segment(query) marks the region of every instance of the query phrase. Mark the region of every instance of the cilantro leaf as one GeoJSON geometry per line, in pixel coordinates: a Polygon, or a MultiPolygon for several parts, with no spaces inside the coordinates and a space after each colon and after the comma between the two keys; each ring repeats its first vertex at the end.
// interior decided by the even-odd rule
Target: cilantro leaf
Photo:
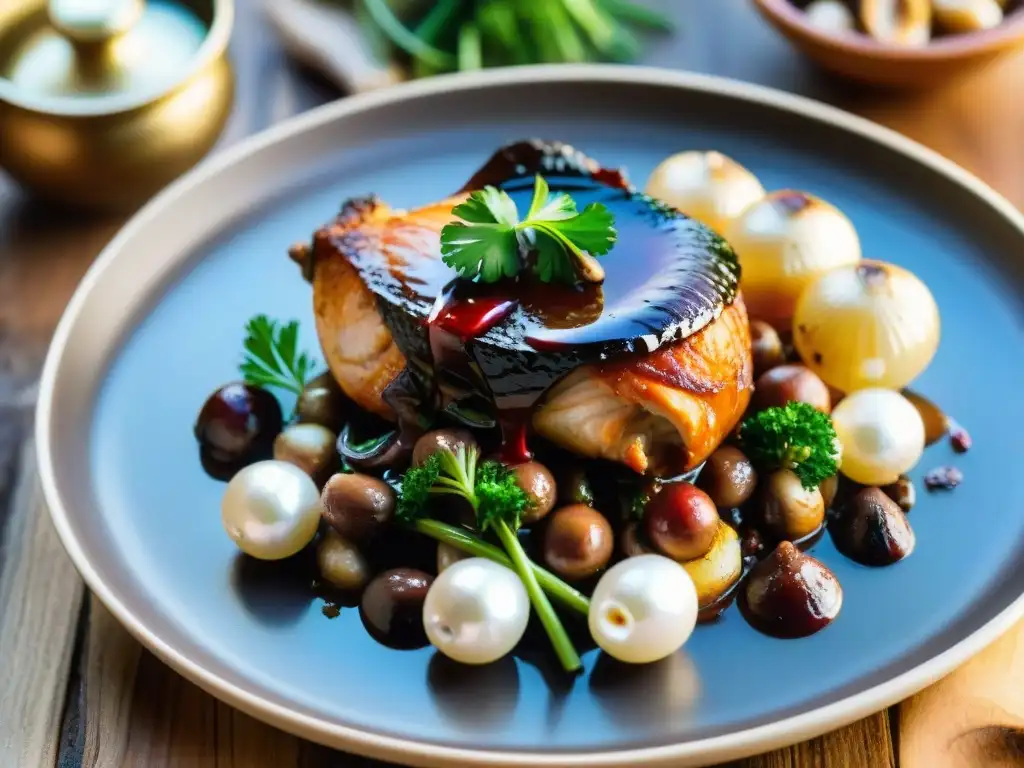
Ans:
{"type": "Polygon", "coordinates": [[[577,214],[576,202],[567,193],[560,193],[551,199],[549,187],[545,179],[537,173],[535,177],[534,194],[527,217],[527,221],[535,221],[539,220],[548,221],[563,220],[577,214]]]}
{"type": "Polygon", "coordinates": [[[609,252],[617,240],[617,232],[614,226],[614,215],[601,203],[590,203],[581,213],[557,222],[558,231],[582,251],[595,255],[603,255],[609,252]]]}
{"type": "Polygon", "coordinates": [[[541,281],[549,283],[558,282],[572,284],[576,282],[577,276],[572,262],[565,257],[564,247],[557,239],[547,236],[536,237],[535,253],[536,257],[534,272],[541,281]]]}
{"type": "Polygon", "coordinates": [[[506,192],[492,186],[485,186],[482,190],[474,191],[467,200],[451,209],[453,214],[467,223],[498,224],[508,228],[514,228],[519,220],[518,210],[516,204],[506,192]]]}
{"type": "Polygon", "coordinates": [[[479,275],[484,282],[497,282],[503,277],[514,277],[522,267],[515,230],[494,224],[466,224],[454,222],[445,226],[441,232],[441,252],[444,263],[455,270],[462,277],[470,279],[479,275]]]}
{"type": "Polygon", "coordinates": [[[524,251],[535,250],[537,257],[533,266],[534,273],[542,281],[575,284],[581,277],[594,281],[603,279],[602,272],[587,254],[593,256],[606,254],[617,240],[613,214],[601,203],[591,203],[581,213],[570,195],[563,193],[551,195],[548,183],[539,173],[534,179],[534,193],[525,219],[519,220],[516,204],[505,191],[489,186],[474,192],[463,202],[453,208],[452,213],[461,220],[449,223],[441,230],[441,251],[443,261],[465,279],[476,279],[490,283],[516,276],[525,266],[524,251]]]}
{"type": "Polygon", "coordinates": [[[246,326],[246,336],[243,343],[245,354],[239,369],[246,383],[263,387],[276,387],[300,394],[313,367],[313,360],[303,352],[298,352],[298,321],[294,320],[282,325],[261,314],[250,319],[246,326]]]}

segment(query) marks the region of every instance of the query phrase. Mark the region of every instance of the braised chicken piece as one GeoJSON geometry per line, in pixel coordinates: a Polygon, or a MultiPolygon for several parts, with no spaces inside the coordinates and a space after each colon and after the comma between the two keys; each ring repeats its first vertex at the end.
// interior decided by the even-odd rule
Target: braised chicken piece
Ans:
{"type": "Polygon", "coordinates": [[[440,408],[458,406],[462,395],[494,404],[500,424],[503,411],[526,412],[535,432],[582,456],[614,460],[637,471],[666,477],[701,463],[735,426],[750,400],[752,368],[747,314],[737,291],[738,267],[730,248],[709,229],[628,186],[619,173],[605,170],[565,145],[525,142],[504,148],[456,195],[413,211],[394,210],[375,197],[347,202],[337,218],[315,234],[311,252],[303,265],[312,284],[317,330],[329,368],[343,390],[362,408],[391,420],[396,416],[386,390],[406,369],[437,393],[440,408]],[[483,184],[500,184],[521,206],[535,172],[543,173],[555,189],[560,182],[581,202],[599,201],[615,212],[619,243],[600,261],[608,274],[603,285],[578,288],[523,282],[492,286],[464,285],[440,258],[440,229],[453,219],[452,208],[483,184]],[[463,312],[498,307],[494,321],[471,334],[440,329],[433,320],[455,305],[463,312]]]}

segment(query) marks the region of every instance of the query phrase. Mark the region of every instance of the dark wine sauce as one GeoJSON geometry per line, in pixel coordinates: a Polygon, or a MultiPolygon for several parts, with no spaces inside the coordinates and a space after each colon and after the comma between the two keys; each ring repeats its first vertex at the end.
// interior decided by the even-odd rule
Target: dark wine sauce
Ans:
{"type": "Polygon", "coordinates": [[[519,304],[518,300],[502,295],[458,296],[455,286],[449,286],[442,295],[428,321],[431,334],[442,333],[453,335],[464,344],[485,334],[494,327],[509,317],[519,304]]]}
{"type": "Polygon", "coordinates": [[[501,445],[497,457],[504,463],[510,465],[521,464],[530,461],[534,456],[528,444],[528,438],[532,415],[532,407],[506,409],[500,412],[498,418],[501,435],[501,445]]]}
{"type": "MultiPolygon", "coordinates": [[[[582,364],[604,362],[609,356],[608,349],[618,346],[618,353],[631,352],[634,338],[653,338],[651,332],[678,322],[684,312],[670,301],[633,299],[655,275],[663,275],[673,262],[679,239],[693,227],[689,222],[668,216],[643,198],[622,187],[620,178],[615,173],[604,178],[553,175],[547,178],[554,194],[568,190],[580,206],[599,201],[614,211],[621,250],[601,259],[607,275],[604,284],[567,285],[543,283],[528,271],[492,284],[454,278],[437,293],[426,321],[430,360],[419,361],[433,370],[442,412],[470,401],[485,404],[502,433],[498,456],[509,465],[529,461],[533,455],[528,444],[532,410],[548,388],[566,373],[582,364]]],[[[508,180],[502,186],[522,211],[529,206],[533,177],[508,180]]],[[[422,285],[437,285],[434,275],[422,285]]]]}

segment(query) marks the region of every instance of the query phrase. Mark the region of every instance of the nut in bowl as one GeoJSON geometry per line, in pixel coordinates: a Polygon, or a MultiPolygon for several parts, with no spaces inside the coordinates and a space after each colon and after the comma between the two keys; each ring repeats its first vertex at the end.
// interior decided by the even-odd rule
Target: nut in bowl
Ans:
{"type": "Polygon", "coordinates": [[[908,3],[884,0],[753,0],[760,12],[800,50],[827,70],[839,76],[867,84],[895,87],[926,87],[940,84],[989,62],[1024,43],[1024,8],[1018,0],[914,0],[908,3]]]}

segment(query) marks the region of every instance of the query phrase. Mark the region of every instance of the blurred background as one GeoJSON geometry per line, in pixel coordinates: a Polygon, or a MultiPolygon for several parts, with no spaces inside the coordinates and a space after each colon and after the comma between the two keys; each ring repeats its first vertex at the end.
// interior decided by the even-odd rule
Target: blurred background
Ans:
{"type": "MultiPolygon", "coordinates": [[[[355,93],[393,86],[403,80],[487,66],[557,61],[614,61],[707,73],[753,82],[816,98],[882,123],[926,144],[977,174],[1020,207],[1024,200],[1024,8],[1016,0],[381,0],[0,0],[0,531],[14,512],[14,486],[30,428],[33,387],[54,327],[80,277],[125,220],[158,191],[208,155],[293,115],[355,93]]],[[[212,712],[222,708],[172,674],[146,655],[141,674],[151,689],[212,712]]],[[[155,709],[141,716],[152,725],[163,722],[155,709]]],[[[69,701],[73,710],[79,681],[72,676],[69,701]]],[[[156,706],[136,697],[135,708],[156,706]]]]}

